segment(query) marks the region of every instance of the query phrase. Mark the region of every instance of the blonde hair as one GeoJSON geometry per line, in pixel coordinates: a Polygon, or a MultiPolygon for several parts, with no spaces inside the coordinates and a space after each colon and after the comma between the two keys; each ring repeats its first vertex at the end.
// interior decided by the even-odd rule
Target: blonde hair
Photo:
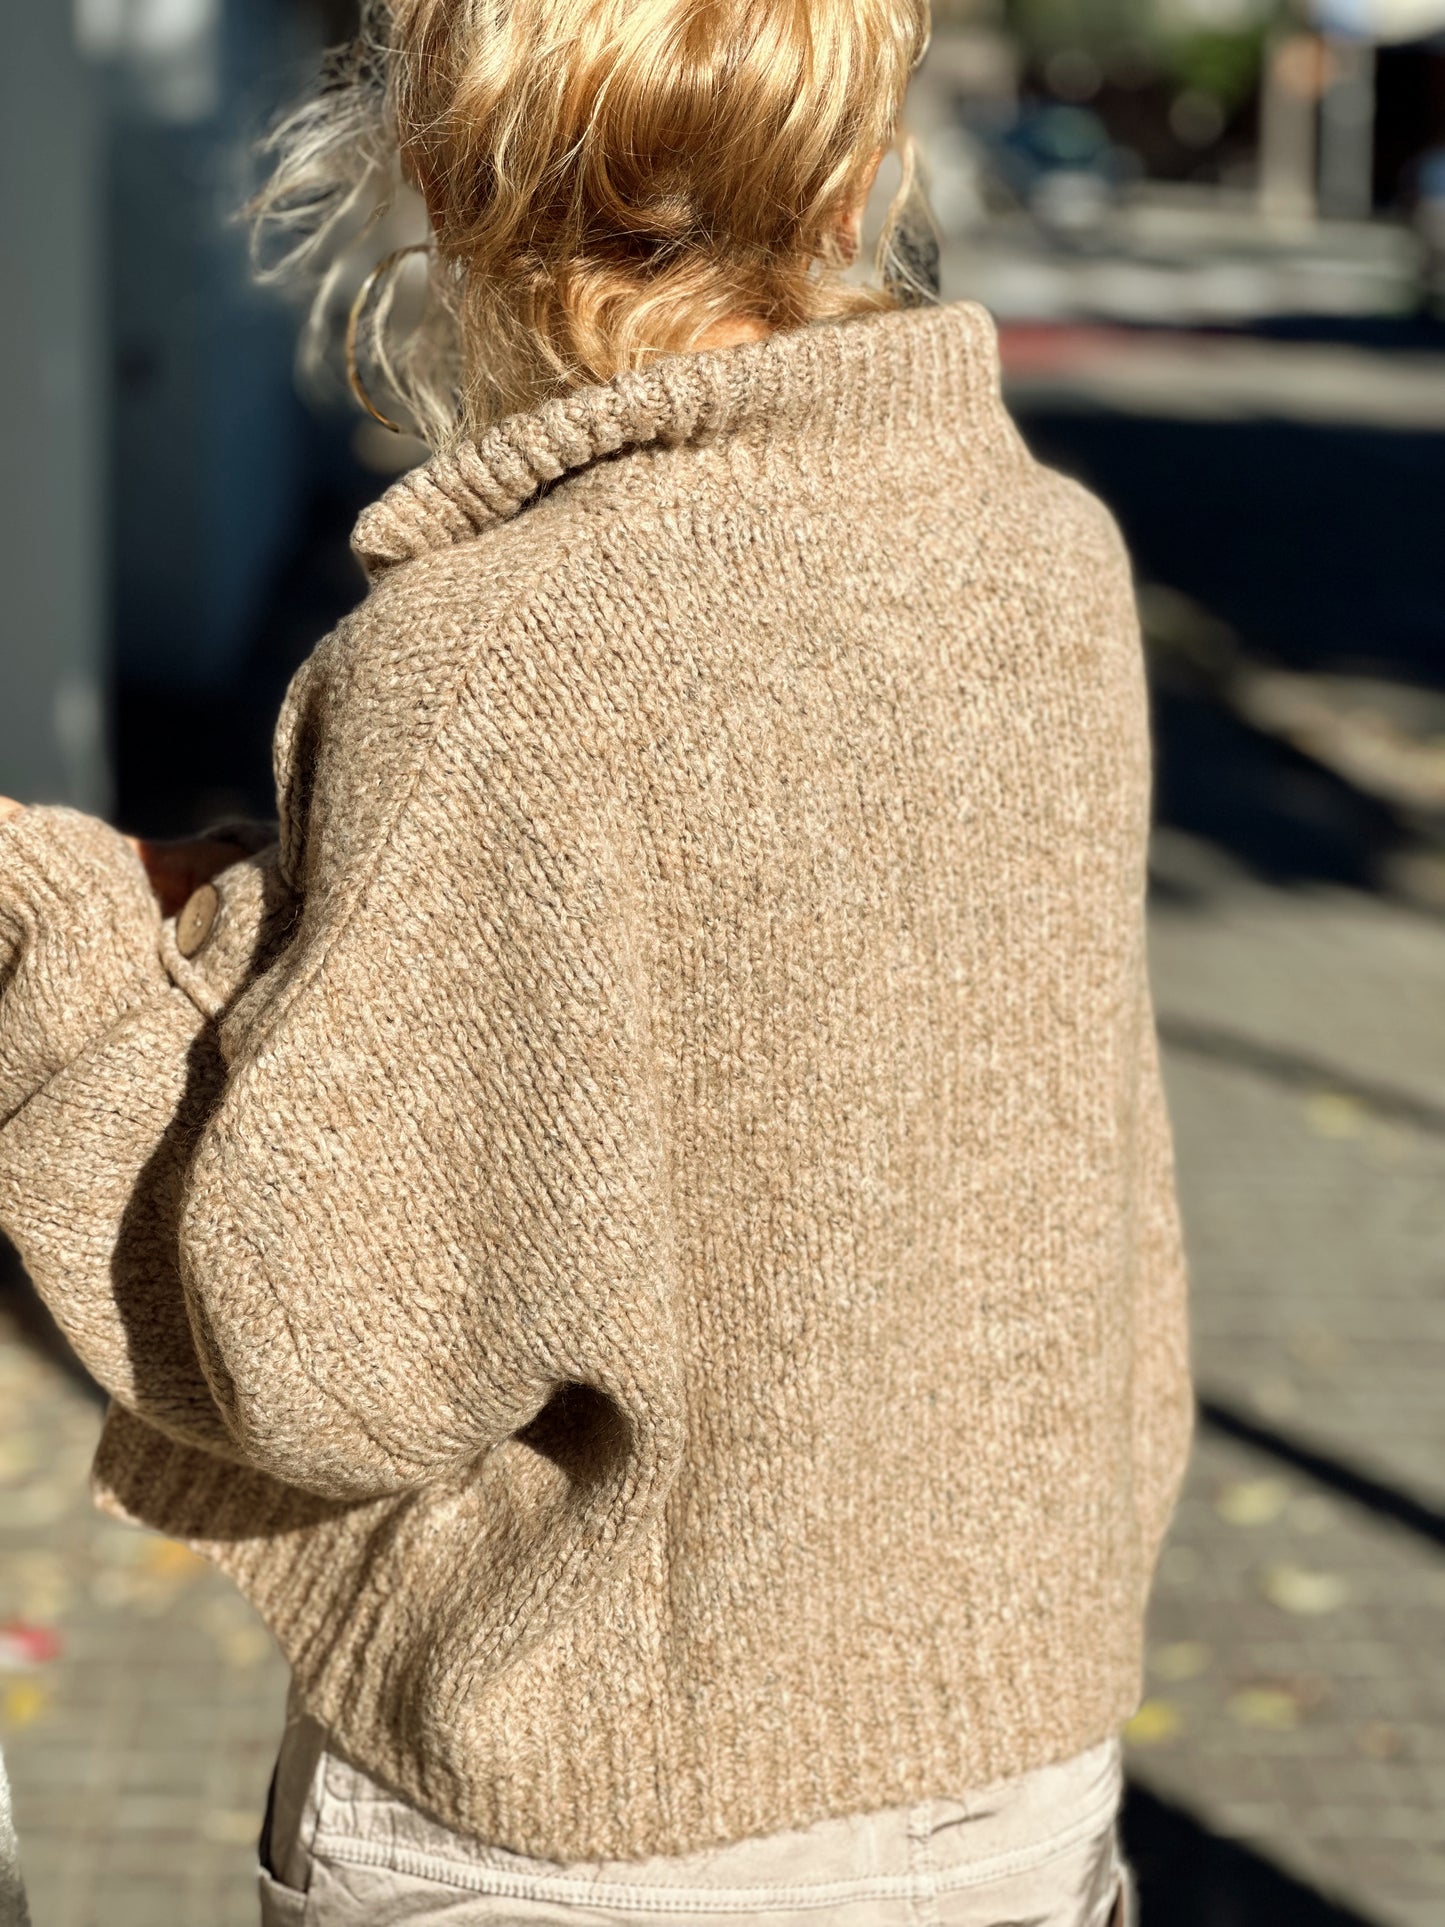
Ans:
{"type": "Polygon", "coordinates": [[[404,331],[395,324],[395,274],[373,275],[363,288],[355,340],[433,448],[445,448],[519,408],[695,345],[719,320],[745,315],[778,330],[899,305],[920,296],[894,238],[923,202],[913,141],[901,131],[902,98],[930,37],[929,0],[365,0],[359,39],[329,56],[321,90],[283,118],[263,144],[275,165],[247,209],[259,278],[315,282],[302,354],[310,366],[328,355],[335,293],[363,241],[412,189],[425,209],[426,241],[388,258],[418,254],[428,267],[417,318],[404,331]],[[873,264],[884,285],[853,284],[842,230],[878,153],[894,147],[902,170],[873,264]]]}

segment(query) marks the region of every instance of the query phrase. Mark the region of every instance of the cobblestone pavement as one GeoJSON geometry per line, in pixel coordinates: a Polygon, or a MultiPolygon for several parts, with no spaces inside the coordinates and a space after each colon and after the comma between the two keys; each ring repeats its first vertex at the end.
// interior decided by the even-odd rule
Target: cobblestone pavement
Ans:
{"type": "MultiPolygon", "coordinates": [[[[1439,1022],[1445,923],[1344,887],[1275,889],[1253,881],[1209,846],[1166,829],[1157,837],[1153,964],[1195,1290],[1196,1365],[1206,1418],[1156,1590],[1149,1650],[1149,1695],[1129,1734],[1135,1784],[1197,1821],[1203,1839],[1241,1841],[1298,1885],[1302,1920],[1363,1919],[1379,1927],[1436,1927],[1445,1916],[1445,1451],[1445,1030],[1439,1022]]],[[[84,1485],[100,1410],[91,1394],[0,1311],[0,1727],[12,1774],[37,1927],[254,1927],[253,1845],[284,1699],[284,1670],[269,1638],[225,1582],[176,1546],[94,1515],[84,1485]]],[[[1189,1916],[1239,1927],[1278,1927],[1272,1902],[1189,1916]]],[[[1171,1927],[1183,1915],[1156,1903],[1150,1920],[1171,1927]]]]}

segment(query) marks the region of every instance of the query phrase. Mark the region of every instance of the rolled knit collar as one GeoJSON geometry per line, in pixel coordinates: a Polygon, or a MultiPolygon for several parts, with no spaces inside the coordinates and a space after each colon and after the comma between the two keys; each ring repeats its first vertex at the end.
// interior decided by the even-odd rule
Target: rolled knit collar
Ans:
{"type": "Polygon", "coordinates": [[[360,515],[351,545],[369,579],[428,550],[453,546],[520,512],[548,483],[622,449],[708,441],[745,431],[804,434],[822,442],[904,434],[957,434],[961,423],[998,396],[997,337],[989,314],[973,301],[958,301],[815,324],[721,350],[674,355],[522,411],[404,475],[360,515]]]}

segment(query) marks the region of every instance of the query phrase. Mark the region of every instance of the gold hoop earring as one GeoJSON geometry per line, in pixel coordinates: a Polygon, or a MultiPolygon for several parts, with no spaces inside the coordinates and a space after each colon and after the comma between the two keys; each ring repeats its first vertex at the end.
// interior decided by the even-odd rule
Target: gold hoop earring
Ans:
{"type": "Polygon", "coordinates": [[[367,276],[351,305],[346,335],[346,365],[348,384],[352,393],[369,415],[381,425],[398,434],[406,433],[405,428],[385,415],[375,406],[364,385],[360,372],[357,344],[360,319],[366,304],[378,282],[399,261],[407,255],[428,251],[429,243],[416,243],[394,250],[381,259],[367,276]]]}

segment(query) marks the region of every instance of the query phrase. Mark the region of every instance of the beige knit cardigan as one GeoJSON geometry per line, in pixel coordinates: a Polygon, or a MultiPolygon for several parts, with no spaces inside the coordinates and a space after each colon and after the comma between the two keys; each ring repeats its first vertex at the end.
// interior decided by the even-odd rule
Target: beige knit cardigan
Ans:
{"type": "Polygon", "coordinates": [[[1080,1750],[1126,1720],[1139,1698],[1142,1610],[1190,1434],[1183,1263],[1146,968],[1144,905],[1151,778],[1148,705],[1126,553],[1105,509],[1029,456],[1000,401],[994,329],[979,306],[957,303],[819,325],[719,352],[674,357],[527,412],[396,482],[355,530],[370,592],[295,675],[274,739],[279,824],[169,921],[118,833],[63,806],[27,809],[0,831],[0,1220],[84,1362],[114,1395],[93,1472],[100,1505],[189,1542],[229,1573],[275,1631],[305,1701],[354,1760],[450,1826],[544,1857],[644,1858],[970,1788],[1080,1750]]]}

